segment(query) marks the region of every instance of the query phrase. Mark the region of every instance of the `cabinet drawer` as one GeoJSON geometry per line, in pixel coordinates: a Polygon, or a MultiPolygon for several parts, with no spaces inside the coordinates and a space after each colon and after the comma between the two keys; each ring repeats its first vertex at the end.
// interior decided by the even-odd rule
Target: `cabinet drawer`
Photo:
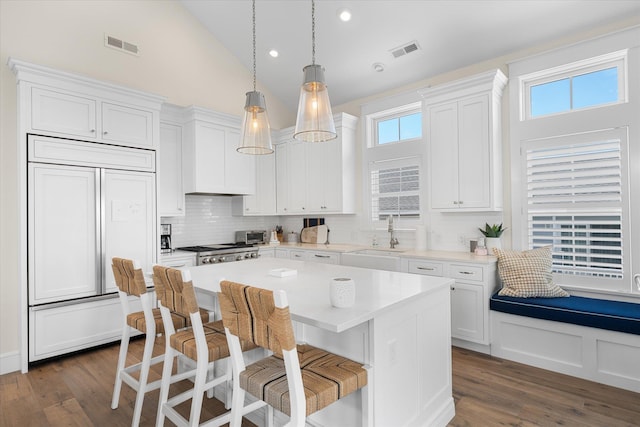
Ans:
{"type": "Polygon", "coordinates": [[[455,264],[451,264],[449,277],[462,280],[482,282],[483,280],[483,268],[478,266],[455,264]]]}
{"type": "Polygon", "coordinates": [[[429,261],[425,261],[409,260],[408,265],[408,272],[411,273],[426,275],[435,276],[443,276],[443,264],[441,263],[429,261]]]}
{"type": "Polygon", "coordinates": [[[290,252],[289,250],[290,258],[290,259],[299,260],[299,261],[306,260],[306,251],[296,250],[291,250],[290,252]]]}
{"type": "Polygon", "coordinates": [[[311,252],[306,256],[308,256],[307,260],[313,262],[323,263],[330,264],[339,264],[339,254],[335,253],[315,252],[311,252]]]}

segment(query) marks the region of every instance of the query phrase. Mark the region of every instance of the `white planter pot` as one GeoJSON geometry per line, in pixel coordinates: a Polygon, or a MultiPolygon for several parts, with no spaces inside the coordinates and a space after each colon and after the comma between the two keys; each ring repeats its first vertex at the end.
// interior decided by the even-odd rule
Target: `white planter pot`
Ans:
{"type": "Polygon", "coordinates": [[[486,240],[486,246],[489,255],[493,255],[493,248],[501,249],[501,238],[494,238],[488,237],[484,240],[486,240]]]}

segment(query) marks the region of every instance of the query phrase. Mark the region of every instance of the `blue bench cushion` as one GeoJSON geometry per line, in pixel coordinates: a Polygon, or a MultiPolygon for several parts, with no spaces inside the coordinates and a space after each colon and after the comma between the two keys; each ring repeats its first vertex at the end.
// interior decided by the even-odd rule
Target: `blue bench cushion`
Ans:
{"type": "Polygon", "coordinates": [[[579,325],[640,335],[640,304],[574,296],[557,298],[525,298],[501,296],[496,293],[490,298],[490,309],[506,313],[579,325]]]}

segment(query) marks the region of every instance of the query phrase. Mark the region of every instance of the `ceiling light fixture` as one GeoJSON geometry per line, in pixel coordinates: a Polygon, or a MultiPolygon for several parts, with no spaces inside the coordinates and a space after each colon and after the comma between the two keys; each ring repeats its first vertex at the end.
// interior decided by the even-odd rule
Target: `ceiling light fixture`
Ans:
{"type": "Polygon", "coordinates": [[[277,50],[273,49],[272,48],[269,52],[269,55],[274,58],[278,57],[279,53],[277,50]]]}
{"type": "Polygon", "coordinates": [[[377,72],[383,72],[385,69],[385,67],[383,63],[378,63],[380,62],[372,64],[372,68],[377,72]]]}
{"type": "Polygon", "coordinates": [[[293,138],[307,142],[319,142],[331,140],[337,138],[328,92],[325,82],[324,75],[324,71],[321,65],[315,64],[315,0],[312,0],[312,64],[303,68],[304,78],[300,93],[298,110],[295,129],[293,138]]]}
{"type": "Polygon", "coordinates": [[[350,21],[351,20],[352,14],[350,10],[346,8],[344,8],[338,10],[338,16],[341,21],[346,22],[350,21]]]}
{"type": "Polygon", "coordinates": [[[260,154],[270,154],[274,152],[271,139],[270,127],[267,114],[265,98],[262,93],[256,91],[256,27],[255,0],[252,0],[252,19],[253,37],[252,41],[253,49],[253,91],[246,93],[245,112],[242,125],[241,134],[240,145],[236,150],[241,153],[257,155],[260,154]]]}

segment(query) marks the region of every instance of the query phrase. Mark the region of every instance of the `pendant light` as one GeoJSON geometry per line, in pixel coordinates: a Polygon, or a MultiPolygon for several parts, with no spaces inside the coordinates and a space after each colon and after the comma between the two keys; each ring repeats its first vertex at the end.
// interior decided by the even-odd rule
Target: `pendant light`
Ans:
{"type": "Polygon", "coordinates": [[[298,110],[294,134],[294,138],[300,140],[307,142],[319,142],[331,140],[337,137],[327,88],[325,82],[324,71],[321,65],[315,64],[315,0],[312,0],[312,64],[303,68],[304,78],[300,93],[298,110]]]}
{"type": "Polygon", "coordinates": [[[242,125],[241,134],[240,145],[236,150],[241,153],[257,155],[260,154],[271,154],[274,152],[271,139],[271,133],[267,113],[264,95],[260,92],[256,91],[256,29],[255,6],[255,0],[252,1],[253,55],[253,91],[246,93],[245,112],[242,125]]]}

